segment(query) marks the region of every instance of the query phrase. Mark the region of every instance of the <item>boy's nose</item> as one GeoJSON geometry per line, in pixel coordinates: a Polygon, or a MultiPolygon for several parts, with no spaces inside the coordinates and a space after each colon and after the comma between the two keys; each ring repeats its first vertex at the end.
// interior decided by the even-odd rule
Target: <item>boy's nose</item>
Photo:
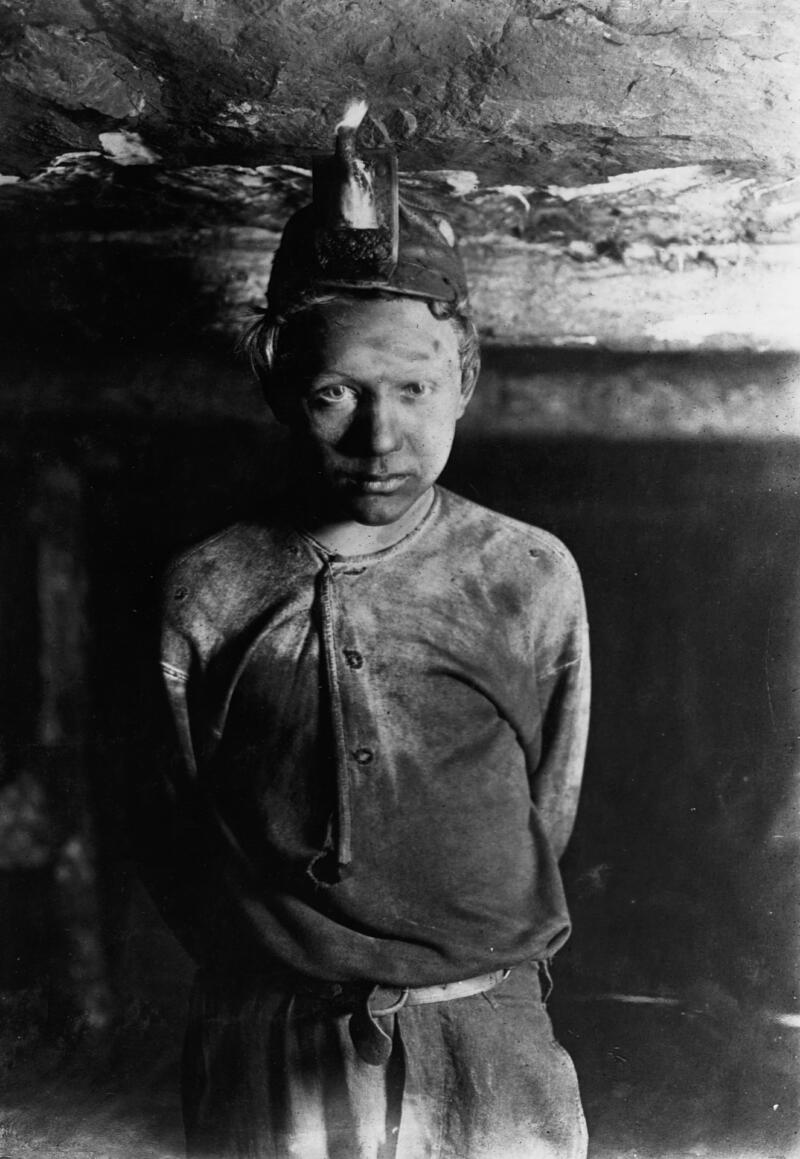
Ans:
{"type": "Polygon", "coordinates": [[[375,456],[388,454],[398,449],[402,441],[402,434],[393,400],[372,400],[365,409],[362,421],[363,436],[368,445],[370,453],[375,456]]]}

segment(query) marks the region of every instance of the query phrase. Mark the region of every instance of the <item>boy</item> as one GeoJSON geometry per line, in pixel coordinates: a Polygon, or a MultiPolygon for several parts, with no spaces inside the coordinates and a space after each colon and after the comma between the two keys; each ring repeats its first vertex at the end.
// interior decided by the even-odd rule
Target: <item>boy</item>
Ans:
{"type": "Polygon", "coordinates": [[[580,581],[572,558],[554,537],[468,502],[435,486],[478,375],[478,350],[463,271],[448,224],[398,204],[392,156],[360,157],[355,149],[359,110],[338,129],[336,156],[315,166],[314,202],[289,221],[271,273],[267,310],[248,342],[270,406],[293,438],[293,470],[284,502],[256,524],[237,524],[175,562],[166,580],[162,664],[179,746],[171,776],[175,865],[158,890],[169,919],[201,966],[193,992],[184,1059],[184,1112],[189,1155],[317,1159],[518,1159],[585,1155],[585,1130],[572,1063],[554,1040],[538,983],[570,929],[557,863],[573,827],[589,712],[586,628],[580,581]]]}

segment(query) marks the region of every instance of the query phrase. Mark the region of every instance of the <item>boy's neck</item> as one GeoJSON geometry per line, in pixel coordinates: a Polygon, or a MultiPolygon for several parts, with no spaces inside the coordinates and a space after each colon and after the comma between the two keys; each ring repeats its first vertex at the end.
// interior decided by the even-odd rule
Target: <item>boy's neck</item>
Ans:
{"type": "Polygon", "coordinates": [[[434,490],[432,486],[397,520],[389,524],[371,526],[348,520],[338,520],[317,515],[308,510],[300,514],[302,526],[321,546],[334,555],[347,556],[357,556],[373,554],[393,546],[417,527],[429,512],[434,500],[434,490]]]}

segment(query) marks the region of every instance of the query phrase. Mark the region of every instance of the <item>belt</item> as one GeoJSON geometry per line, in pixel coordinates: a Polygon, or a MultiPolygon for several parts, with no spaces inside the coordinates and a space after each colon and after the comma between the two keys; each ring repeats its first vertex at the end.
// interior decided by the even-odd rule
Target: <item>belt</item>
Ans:
{"type": "Polygon", "coordinates": [[[392,1048],[392,1038],[379,1024],[377,1020],[394,1015],[405,1006],[414,1006],[455,1000],[472,996],[491,990],[506,979],[510,972],[507,968],[469,978],[448,983],[419,987],[388,987],[375,984],[351,1014],[349,1028],[352,1041],[361,1058],[371,1065],[381,1065],[388,1061],[392,1048]]]}

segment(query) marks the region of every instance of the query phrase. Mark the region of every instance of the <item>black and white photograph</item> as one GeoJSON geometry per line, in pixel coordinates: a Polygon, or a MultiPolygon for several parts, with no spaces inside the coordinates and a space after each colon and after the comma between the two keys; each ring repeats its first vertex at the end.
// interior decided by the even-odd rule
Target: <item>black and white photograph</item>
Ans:
{"type": "Polygon", "coordinates": [[[0,0],[0,1159],[800,1159],[800,11],[787,0],[0,0]]]}

